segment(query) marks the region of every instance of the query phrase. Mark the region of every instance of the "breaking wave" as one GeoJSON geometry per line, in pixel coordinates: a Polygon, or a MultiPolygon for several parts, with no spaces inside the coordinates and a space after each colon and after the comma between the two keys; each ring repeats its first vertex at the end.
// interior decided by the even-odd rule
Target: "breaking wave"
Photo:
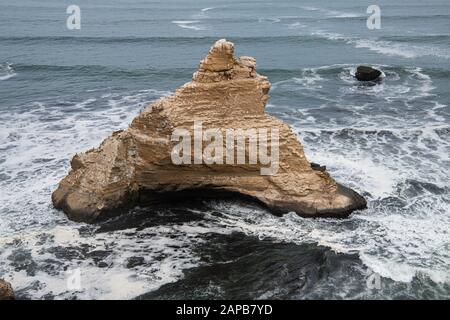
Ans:
{"type": "Polygon", "coordinates": [[[361,48],[387,55],[396,56],[409,59],[427,56],[434,56],[439,58],[450,59],[450,54],[448,51],[435,47],[428,46],[424,47],[415,45],[408,45],[392,41],[371,39],[364,39],[342,35],[342,34],[320,30],[312,32],[312,34],[319,37],[322,37],[328,40],[342,42],[353,45],[356,48],[361,48]]]}
{"type": "Polygon", "coordinates": [[[178,21],[172,21],[172,22],[181,28],[194,30],[197,31],[203,30],[206,28],[203,26],[197,24],[201,21],[197,20],[180,20],[178,21]]]}
{"type": "Polygon", "coordinates": [[[0,64],[0,81],[8,80],[9,79],[17,75],[17,74],[12,67],[12,65],[8,63],[3,63],[5,64],[0,64]]]}
{"type": "Polygon", "coordinates": [[[433,78],[421,68],[375,65],[385,72],[385,78],[377,84],[362,84],[353,77],[357,65],[331,65],[299,70],[297,76],[275,83],[272,89],[272,95],[296,94],[300,101],[304,96],[311,104],[296,108],[270,105],[267,111],[291,123],[303,142],[308,159],[326,166],[335,179],[359,191],[369,199],[369,209],[353,215],[348,221],[310,220],[288,215],[283,222],[271,217],[263,223],[265,227],[243,226],[247,231],[287,241],[312,241],[331,248],[337,252],[357,253],[366,266],[383,276],[401,282],[411,282],[416,276],[425,275],[434,281],[448,284],[450,277],[447,271],[448,249],[448,232],[450,207],[448,182],[450,178],[447,168],[450,164],[450,111],[448,106],[440,102],[434,90],[433,78]]]}

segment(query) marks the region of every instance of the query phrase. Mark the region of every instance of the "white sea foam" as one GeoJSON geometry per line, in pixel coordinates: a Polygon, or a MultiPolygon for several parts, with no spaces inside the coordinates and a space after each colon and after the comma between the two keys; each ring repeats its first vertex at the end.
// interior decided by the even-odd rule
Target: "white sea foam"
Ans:
{"type": "Polygon", "coordinates": [[[203,232],[201,227],[193,225],[179,226],[158,226],[138,231],[133,229],[104,233],[92,234],[81,236],[75,224],[70,226],[58,226],[51,229],[37,232],[29,231],[26,236],[19,234],[1,238],[2,248],[0,255],[2,261],[8,261],[8,257],[17,253],[13,241],[20,241],[22,252],[29,252],[37,271],[30,272],[0,268],[1,274],[14,284],[16,290],[28,288],[26,294],[37,300],[51,293],[56,299],[66,299],[75,294],[78,299],[130,299],[142,294],[156,289],[162,285],[182,278],[184,269],[195,267],[200,264],[199,258],[192,253],[193,248],[204,241],[194,235],[203,232]],[[67,287],[68,275],[65,271],[79,269],[81,273],[81,286],[73,292],[67,287]],[[128,260],[134,257],[142,257],[142,265],[128,266],[128,260]],[[96,251],[100,254],[102,265],[96,264],[96,251]],[[187,232],[191,232],[193,236],[186,237],[187,232]],[[66,259],[63,255],[64,251],[69,255],[66,259]]]}
{"type": "MultiPolygon", "coordinates": [[[[306,243],[316,243],[330,248],[336,252],[350,254],[358,254],[366,266],[383,277],[389,278],[401,282],[411,282],[413,278],[421,274],[428,276],[437,283],[449,283],[450,275],[447,270],[448,256],[444,249],[448,244],[448,219],[442,215],[435,216],[431,213],[421,217],[410,217],[392,212],[378,212],[379,208],[370,208],[345,220],[321,219],[310,219],[298,217],[295,213],[289,213],[281,218],[275,217],[268,212],[263,212],[259,209],[238,206],[223,202],[216,202],[215,209],[222,214],[218,219],[216,215],[211,215],[210,219],[216,219],[219,224],[257,237],[262,240],[269,239],[277,241],[301,244],[306,243]]],[[[440,209],[449,210],[448,206],[440,209]]],[[[433,207],[425,207],[427,211],[433,207]]]]}
{"type": "Polygon", "coordinates": [[[105,93],[97,91],[81,101],[67,97],[58,101],[53,100],[36,102],[27,106],[27,111],[13,109],[1,115],[1,122],[5,124],[1,132],[0,143],[3,147],[0,155],[2,180],[0,180],[0,210],[6,214],[0,215],[0,261],[4,262],[0,267],[0,275],[13,283],[16,290],[36,299],[51,295],[58,299],[73,297],[115,299],[130,298],[155,289],[163,284],[181,279],[184,269],[197,266],[200,260],[190,251],[203,240],[196,236],[211,231],[218,233],[228,231],[209,229],[199,224],[191,223],[174,226],[162,226],[137,230],[133,229],[95,234],[90,232],[84,236],[80,229],[81,225],[67,221],[63,214],[52,208],[50,196],[57,183],[68,171],[68,160],[75,153],[95,146],[113,131],[125,127],[138,112],[150,101],[170,93],[156,90],[141,90],[127,93],[105,93]],[[69,291],[66,286],[67,276],[64,270],[80,268],[82,274],[80,291],[75,292],[69,291]],[[144,266],[127,267],[127,260],[134,256],[144,257],[144,266]],[[95,253],[107,252],[102,259],[104,266],[97,265],[95,253]],[[17,262],[17,256],[24,256],[27,261],[17,262]]]}
{"type": "Polygon", "coordinates": [[[292,78],[292,80],[296,83],[301,85],[309,89],[316,88],[321,88],[320,82],[325,80],[316,72],[318,71],[313,68],[309,68],[302,70],[301,76],[292,78]]]}
{"type": "Polygon", "coordinates": [[[66,174],[68,161],[73,155],[81,150],[86,150],[97,145],[113,131],[126,127],[131,120],[149,101],[167,93],[154,90],[143,90],[125,94],[115,93],[107,98],[102,98],[103,93],[91,93],[91,97],[78,102],[75,98],[34,102],[26,106],[27,112],[19,108],[11,108],[9,112],[0,115],[0,120],[3,125],[0,137],[0,143],[3,147],[0,151],[0,173],[2,177],[0,184],[2,191],[0,195],[0,210],[9,214],[0,216],[0,234],[7,234],[14,230],[19,230],[35,224],[37,220],[46,225],[60,215],[51,209],[48,196],[52,191],[58,180],[66,174]],[[22,212],[33,212],[32,216],[22,212]],[[24,196],[19,198],[18,194],[24,196]]]}

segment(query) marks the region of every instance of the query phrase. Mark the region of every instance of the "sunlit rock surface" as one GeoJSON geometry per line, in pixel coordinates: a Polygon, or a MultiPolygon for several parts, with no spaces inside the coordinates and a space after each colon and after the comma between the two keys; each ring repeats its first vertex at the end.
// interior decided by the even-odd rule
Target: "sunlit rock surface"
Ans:
{"type": "MultiPolygon", "coordinates": [[[[234,58],[234,44],[223,39],[215,43],[194,74],[192,81],[177,89],[173,95],[158,100],[147,107],[135,118],[126,130],[115,132],[97,148],[75,155],[71,162],[71,171],[60,183],[52,198],[55,207],[61,209],[73,220],[93,223],[121,213],[137,204],[154,205],[187,197],[210,197],[243,196],[257,201],[276,213],[285,213],[293,211],[300,215],[310,217],[345,217],[355,210],[365,208],[367,203],[359,194],[335,182],[326,171],[311,167],[296,136],[288,125],[265,113],[265,106],[269,98],[270,83],[266,77],[257,74],[255,58],[249,57],[234,58]],[[276,169],[274,174],[264,175],[260,173],[269,165],[241,163],[208,164],[204,163],[176,165],[172,161],[171,152],[179,142],[171,139],[173,130],[183,128],[193,132],[194,123],[201,123],[203,131],[217,127],[225,134],[226,129],[269,129],[268,151],[276,149],[269,133],[278,130],[279,161],[271,163],[276,169]]],[[[195,158],[194,149],[191,156],[195,158]]]]}

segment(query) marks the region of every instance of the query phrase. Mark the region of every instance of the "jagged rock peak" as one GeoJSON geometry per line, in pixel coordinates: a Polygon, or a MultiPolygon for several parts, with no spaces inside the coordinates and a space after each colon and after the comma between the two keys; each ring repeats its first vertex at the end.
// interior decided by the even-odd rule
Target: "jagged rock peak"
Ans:
{"type": "Polygon", "coordinates": [[[238,59],[234,57],[234,44],[224,39],[220,39],[211,47],[206,57],[201,61],[197,72],[194,73],[193,80],[197,82],[215,82],[243,78],[254,78],[258,76],[256,72],[256,59],[252,57],[243,56],[238,59]]]}
{"type": "Polygon", "coordinates": [[[231,70],[234,66],[237,60],[234,58],[234,44],[225,40],[226,39],[221,39],[216,42],[210,49],[207,55],[200,63],[199,70],[218,72],[231,70]]]}

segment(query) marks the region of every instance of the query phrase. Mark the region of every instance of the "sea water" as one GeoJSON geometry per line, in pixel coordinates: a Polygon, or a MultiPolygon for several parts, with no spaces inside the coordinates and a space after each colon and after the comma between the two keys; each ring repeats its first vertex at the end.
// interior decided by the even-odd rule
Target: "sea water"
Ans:
{"type": "Polygon", "coordinates": [[[19,298],[48,299],[185,298],[319,298],[324,299],[449,298],[450,166],[450,3],[446,1],[377,1],[381,9],[381,29],[369,30],[366,25],[368,2],[340,1],[224,1],[200,0],[156,1],[76,0],[81,10],[81,30],[66,29],[68,1],[50,0],[34,1],[18,0],[0,3],[0,276],[12,283],[19,298]],[[122,129],[151,101],[169,94],[189,80],[209,48],[220,37],[235,42],[237,54],[255,56],[259,73],[268,76],[272,84],[267,112],[290,124],[302,143],[308,160],[325,165],[335,180],[360,192],[368,201],[368,210],[353,213],[348,219],[304,219],[291,212],[280,218],[252,204],[218,199],[188,204],[173,204],[164,208],[135,208],[126,215],[97,225],[74,223],[52,207],[50,195],[67,172],[72,155],[93,148],[114,131],[122,129]],[[354,79],[355,68],[362,63],[379,67],[386,75],[379,84],[361,84],[354,79]],[[73,289],[67,282],[75,269],[80,273],[79,286],[73,289]]]}

